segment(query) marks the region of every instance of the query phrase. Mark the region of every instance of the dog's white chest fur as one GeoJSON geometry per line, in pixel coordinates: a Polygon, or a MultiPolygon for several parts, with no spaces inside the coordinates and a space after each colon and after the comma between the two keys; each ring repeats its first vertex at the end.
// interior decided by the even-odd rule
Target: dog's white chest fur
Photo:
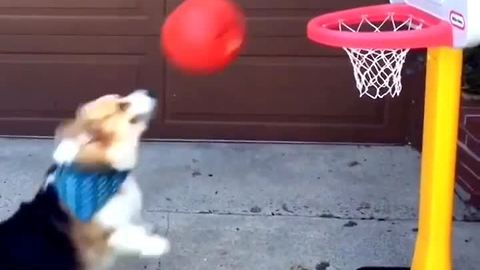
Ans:
{"type": "Polygon", "coordinates": [[[169,244],[168,240],[160,236],[153,234],[151,225],[143,221],[141,216],[142,204],[142,195],[139,187],[133,176],[129,176],[123,184],[119,192],[113,196],[105,206],[94,216],[94,220],[106,228],[115,230],[109,240],[109,244],[119,252],[134,253],[138,253],[142,256],[159,256],[164,254],[169,251],[169,244]]]}

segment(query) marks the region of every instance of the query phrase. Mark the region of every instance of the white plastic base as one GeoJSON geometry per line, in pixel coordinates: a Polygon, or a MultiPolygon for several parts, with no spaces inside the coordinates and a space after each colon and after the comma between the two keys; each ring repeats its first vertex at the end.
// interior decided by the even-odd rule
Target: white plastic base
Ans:
{"type": "Polygon", "coordinates": [[[454,47],[459,48],[473,47],[480,44],[480,0],[390,0],[391,3],[404,3],[408,4],[450,23],[453,27],[454,47]]]}

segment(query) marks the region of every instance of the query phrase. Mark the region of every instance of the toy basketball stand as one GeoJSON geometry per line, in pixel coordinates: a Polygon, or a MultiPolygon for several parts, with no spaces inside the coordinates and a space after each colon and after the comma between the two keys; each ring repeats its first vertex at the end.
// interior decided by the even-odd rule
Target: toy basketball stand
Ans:
{"type": "MultiPolygon", "coordinates": [[[[401,71],[407,54],[410,49],[427,48],[427,67],[421,171],[419,217],[419,228],[411,268],[415,270],[452,270],[452,229],[456,152],[461,90],[462,58],[462,49],[480,44],[480,17],[477,13],[480,9],[480,0],[391,0],[392,4],[370,6],[325,14],[312,19],[307,25],[307,37],[313,41],[324,45],[342,48],[346,51],[352,64],[357,88],[361,97],[380,98],[397,96],[402,92],[401,71]]],[[[400,268],[364,267],[363,269],[411,269],[400,268]]]]}

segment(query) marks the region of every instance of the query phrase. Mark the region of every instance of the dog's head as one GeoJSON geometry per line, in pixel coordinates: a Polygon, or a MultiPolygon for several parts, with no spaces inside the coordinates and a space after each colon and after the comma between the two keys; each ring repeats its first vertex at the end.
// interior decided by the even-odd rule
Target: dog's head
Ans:
{"type": "Polygon", "coordinates": [[[53,153],[55,161],[60,164],[73,162],[86,165],[105,165],[120,170],[131,169],[136,165],[138,147],[141,136],[147,128],[156,106],[156,100],[147,90],[137,90],[126,96],[112,95],[106,95],[80,106],[77,111],[74,119],[68,120],[61,124],[56,131],[57,150],[53,153]]]}

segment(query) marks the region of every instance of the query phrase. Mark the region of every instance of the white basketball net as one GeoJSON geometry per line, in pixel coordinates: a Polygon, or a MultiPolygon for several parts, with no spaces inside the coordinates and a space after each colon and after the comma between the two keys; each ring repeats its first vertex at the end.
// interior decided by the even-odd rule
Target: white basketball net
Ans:
{"type": "MultiPolygon", "coordinates": [[[[401,73],[409,49],[376,49],[346,48],[342,48],[347,52],[353,67],[356,86],[360,93],[360,97],[367,96],[373,99],[382,98],[388,95],[392,97],[398,96],[402,90],[401,73]]],[[[342,21],[339,21],[339,31],[361,32],[404,31],[421,29],[423,24],[415,22],[411,16],[407,19],[399,22],[392,12],[381,22],[372,22],[368,20],[368,15],[364,15],[358,26],[353,27],[346,24],[342,21]]]]}

